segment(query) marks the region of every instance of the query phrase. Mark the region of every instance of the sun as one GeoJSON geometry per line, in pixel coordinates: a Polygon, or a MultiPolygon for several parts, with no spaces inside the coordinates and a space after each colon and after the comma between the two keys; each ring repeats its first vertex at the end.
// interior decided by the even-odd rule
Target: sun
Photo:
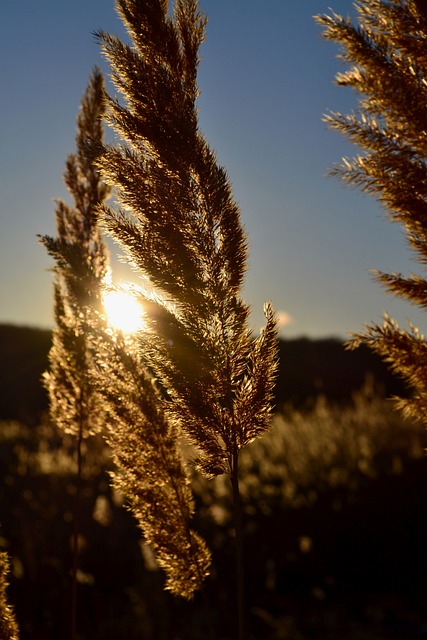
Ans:
{"type": "Polygon", "coordinates": [[[144,327],[144,311],[142,306],[132,294],[122,290],[106,290],[103,295],[103,299],[104,307],[108,322],[112,327],[125,333],[133,333],[144,327]]]}

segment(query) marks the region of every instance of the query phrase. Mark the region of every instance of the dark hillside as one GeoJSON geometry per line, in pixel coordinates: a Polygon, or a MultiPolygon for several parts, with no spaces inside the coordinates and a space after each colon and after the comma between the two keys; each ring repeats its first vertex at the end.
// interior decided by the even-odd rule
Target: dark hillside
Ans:
{"type": "Polygon", "coordinates": [[[277,389],[277,402],[279,406],[284,403],[290,403],[297,406],[303,404],[321,394],[332,401],[345,402],[349,400],[353,391],[360,389],[369,378],[376,388],[387,397],[408,394],[405,384],[392,373],[380,358],[364,345],[354,351],[346,350],[341,341],[333,338],[312,340],[307,338],[280,341],[280,365],[277,389]]]}
{"type": "MultiPolygon", "coordinates": [[[[362,387],[367,377],[373,378],[376,387],[387,396],[405,394],[405,385],[390,373],[385,364],[364,345],[355,351],[347,351],[339,339],[316,339],[301,338],[280,341],[280,367],[276,393],[277,404],[279,407],[285,403],[291,403],[297,406],[309,402],[320,393],[332,401],[345,402],[350,399],[353,391],[362,387]]],[[[5,324],[0,326],[0,419],[6,420],[15,419],[30,424],[37,422],[40,415],[47,407],[47,397],[40,381],[42,373],[46,370],[48,362],[48,353],[51,342],[51,331],[5,324]]]]}
{"type": "Polygon", "coordinates": [[[48,362],[48,354],[51,342],[51,331],[11,325],[0,325],[0,419],[9,420],[14,419],[22,421],[28,424],[36,423],[40,415],[47,407],[47,398],[46,393],[40,381],[42,373],[46,370],[48,362]]]}

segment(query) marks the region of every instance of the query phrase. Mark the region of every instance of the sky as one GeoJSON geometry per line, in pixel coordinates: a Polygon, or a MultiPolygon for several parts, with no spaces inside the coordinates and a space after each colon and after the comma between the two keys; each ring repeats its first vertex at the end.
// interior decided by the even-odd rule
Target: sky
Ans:
{"type": "MultiPolygon", "coordinates": [[[[243,296],[252,309],[251,326],[256,334],[263,323],[263,303],[271,300],[282,322],[281,337],[344,338],[371,322],[381,322],[386,311],[406,327],[410,320],[423,331],[423,313],[385,293],[369,274],[371,269],[408,273],[418,270],[398,225],[390,223],[375,200],[325,175],[333,164],[358,151],[321,121],[328,109],[347,113],[356,106],[356,96],[349,90],[334,85],[334,75],[342,69],[337,46],[320,38],[321,30],[312,15],[329,12],[329,5],[341,15],[355,15],[351,0],[200,0],[201,9],[208,15],[207,37],[201,49],[199,114],[200,126],[231,179],[249,241],[249,261],[243,296]]],[[[53,327],[51,260],[37,239],[37,234],[55,234],[54,198],[70,200],[63,183],[64,162],[75,147],[75,124],[80,102],[94,64],[109,74],[93,33],[100,29],[124,37],[123,27],[115,11],[113,0],[2,0],[0,8],[0,82],[3,89],[0,112],[0,322],[43,328],[53,327]]],[[[116,279],[127,276],[122,267],[115,266],[116,279]]]]}

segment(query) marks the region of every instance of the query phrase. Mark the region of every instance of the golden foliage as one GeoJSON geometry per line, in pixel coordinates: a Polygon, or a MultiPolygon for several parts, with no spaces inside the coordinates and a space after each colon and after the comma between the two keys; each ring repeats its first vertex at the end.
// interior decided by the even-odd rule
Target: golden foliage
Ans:
{"type": "MultiPolygon", "coordinates": [[[[333,112],[324,118],[330,127],[340,132],[361,148],[363,153],[352,159],[345,159],[331,171],[347,182],[375,195],[384,206],[390,219],[402,225],[406,238],[418,261],[424,268],[427,263],[427,123],[426,113],[427,99],[427,25],[422,3],[411,0],[362,0],[356,3],[357,24],[336,14],[318,16],[317,21],[324,27],[323,36],[341,45],[343,61],[349,66],[345,72],[336,75],[338,85],[352,87],[359,96],[358,108],[348,116],[333,112]]],[[[423,419],[426,414],[427,378],[425,371],[427,343],[416,329],[402,330],[386,315],[383,326],[373,324],[367,327],[365,332],[356,335],[351,346],[366,343],[390,363],[394,371],[404,378],[414,387],[415,395],[411,400],[402,400],[399,405],[413,416],[417,415],[423,419]]],[[[424,308],[427,304],[427,280],[424,274],[404,276],[395,273],[389,274],[375,271],[376,278],[390,292],[424,308]]]]}
{"type": "Polygon", "coordinates": [[[45,383],[49,393],[51,415],[56,425],[68,433],[80,434],[84,437],[103,428],[103,415],[89,375],[91,357],[87,334],[88,310],[102,310],[102,282],[105,277],[108,259],[104,242],[97,224],[96,208],[110,193],[87,155],[87,139],[102,142],[103,134],[101,119],[105,109],[103,97],[104,83],[101,72],[95,68],[81,103],[81,107],[77,120],[76,153],[68,156],[64,179],[74,203],[72,207],[61,201],[56,204],[57,237],[42,236],[41,241],[55,261],[54,276],[54,307],[56,324],[53,334],[53,342],[49,357],[49,370],[45,375],[45,383]]]}
{"type": "Polygon", "coordinates": [[[141,291],[148,329],[139,335],[142,358],[160,384],[167,399],[165,410],[174,422],[179,423],[199,453],[197,460],[200,469],[210,477],[224,472],[233,476],[239,450],[268,427],[276,364],[276,322],[270,305],[266,306],[267,325],[259,338],[253,340],[247,325],[249,310],[239,294],[246,268],[246,238],[228,178],[198,127],[196,78],[199,59],[198,50],[203,39],[206,21],[194,0],[178,0],[169,14],[167,2],[119,0],[117,6],[131,38],[129,45],[106,33],[99,33],[100,42],[111,67],[113,81],[124,99],[123,104],[110,97],[108,101],[108,120],[122,140],[122,144],[99,147],[97,163],[105,180],[114,187],[119,208],[103,207],[101,213],[103,225],[124,251],[148,284],[147,291],[141,291]]]}
{"type": "Polygon", "coordinates": [[[9,559],[7,553],[4,552],[0,552],[0,638],[3,640],[19,640],[19,633],[18,628],[12,608],[8,603],[6,591],[8,585],[7,576],[9,572],[9,559]]]}
{"type": "Polygon", "coordinates": [[[166,572],[166,588],[176,595],[191,598],[207,576],[210,563],[210,554],[203,540],[190,528],[189,523],[194,511],[194,507],[188,473],[183,460],[179,444],[179,430],[164,412],[159,394],[152,379],[148,374],[136,349],[120,334],[103,333],[98,329],[98,340],[94,346],[96,363],[96,384],[108,414],[104,435],[110,447],[116,470],[112,474],[113,484],[124,496],[146,540],[154,550],[158,563],[166,572]]]}
{"type": "Polygon", "coordinates": [[[178,449],[176,429],[163,411],[161,401],[148,372],[129,340],[106,326],[102,303],[103,288],[108,266],[106,248],[98,225],[97,210],[110,192],[96,170],[88,150],[90,145],[102,145],[103,135],[101,120],[105,109],[103,77],[96,69],[84,96],[78,120],[77,154],[69,157],[66,167],[65,181],[74,200],[74,208],[59,202],[56,210],[58,237],[43,236],[42,241],[55,261],[55,327],[50,355],[50,366],[45,378],[50,398],[50,410],[53,421],[67,433],[78,435],[78,473],[81,474],[81,438],[101,431],[109,444],[117,469],[113,476],[114,484],[122,491],[146,538],[156,552],[159,563],[166,571],[167,587],[176,594],[189,598],[200,586],[207,573],[211,557],[203,541],[189,527],[189,520],[193,512],[192,496],[185,468],[178,449]]]}

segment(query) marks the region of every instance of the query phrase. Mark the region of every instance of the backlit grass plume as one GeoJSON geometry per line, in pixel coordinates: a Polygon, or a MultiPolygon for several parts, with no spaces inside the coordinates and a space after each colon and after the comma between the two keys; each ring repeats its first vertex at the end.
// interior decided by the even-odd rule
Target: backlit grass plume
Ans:
{"type": "Polygon", "coordinates": [[[270,304],[265,309],[267,323],[259,338],[253,339],[248,326],[249,307],[242,300],[240,292],[246,269],[247,242],[228,178],[199,129],[196,102],[198,97],[197,76],[200,46],[204,38],[206,20],[200,13],[197,0],[177,0],[172,8],[167,0],[117,0],[116,6],[130,36],[130,45],[102,31],[98,36],[112,71],[112,79],[124,101],[109,98],[107,120],[123,142],[98,149],[98,165],[105,180],[114,188],[119,208],[102,207],[101,216],[105,228],[124,250],[130,262],[146,281],[146,292],[141,294],[147,315],[148,329],[140,334],[140,351],[149,369],[158,380],[167,398],[164,410],[183,429],[198,452],[197,465],[208,477],[226,472],[231,478],[236,512],[236,539],[241,541],[238,480],[238,460],[240,450],[269,427],[271,400],[276,367],[276,323],[270,304]]]}
{"type": "Polygon", "coordinates": [[[4,552],[0,552],[0,638],[3,640],[19,640],[19,632],[14,613],[8,601],[7,594],[9,566],[9,559],[8,554],[4,552]]]}
{"type": "Polygon", "coordinates": [[[210,554],[204,542],[190,527],[189,523],[194,511],[194,507],[188,474],[182,458],[178,431],[165,414],[157,388],[142,363],[136,348],[120,334],[99,333],[96,356],[99,362],[96,375],[99,389],[109,413],[106,431],[106,438],[110,446],[116,469],[112,474],[114,484],[124,496],[143,533],[146,540],[154,550],[159,564],[166,572],[166,588],[176,595],[191,598],[207,576],[210,563],[210,554]]]}
{"type": "Polygon", "coordinates": [[[49,357],[49,372],[44,376],[49,394],[51,415],[55,424],[66,432],[85,437],[102,429],[104,418],[89,373],[91,356],[87,333],[88,313],[92,310],[102,311],[102,286],[107,272],[108,262],[106,248],[97,223],[96,210],[109,194],[109,189],[102,180],[87,154],[87,143],[89,139],[101,143],[103,139],[102,119],[105,109],[103,76],[95,68],[83,98],[77,120],[76,153],[69,156],[66,165],[64,179],[74,203],[74,207],[58,200],[56,211],[57,237],[43,236],[41,241],[55,261],[54,274],[54,300],[55,328],[53,334],[53,342],[49,357]]]}
{"type": "Polygon", "coordinates": [[[103,141],[103,128],[102,119],[105,109],[103,78],[99,70],[95,68],[83,97],[77,120],[76,153],[69,155],[63,179],[73,200],[73,207],[62,201],[57,202],[56,213],[57,237],[42,236],[41,241],[55,261],[54,274],[54,307],[55,323],[52,346],[49,355],[49,370],[45,373],[44,380],[49,396],[51,418],[58,428],[76,436],[77,472],[74,518],[71,620],[71,640],[77,638],[77,588],[79,521],[81,483],[83,462],[83,439],[103,429],[106,415],[90,373],[92,358],[88,323],[94,312],[102,312],[102,284],[107,272],[108,259],[105,245],[98,228],[96,210],[109,194],[109,188],[103,183],[86,150],[88,138],[99,144],[103,141]]]}
{"type": "Polygon", "coordinates": [[[198,95],[196,79],[200,45],[204,37],[205,21],[195,0],[178,0],[170,14],[168,2],[157,0],[118,0],[117,7],[132,40],[129,46],[106,32],[99,35],[103,50],[111,65],[113,81],[124,97],[124,104],[109,98],[108,121],[122,138],[122,145],[104,147],[99,153],[98,163],[104,178],[113,186],[121,209],[103,208],[101,214],[104,225],[125,251],[131,262],[148,283],[144,301],[149,331],[140,333],[142,355],[169,396],[168,411],[181,425],[200,452],[199,466],[208,476],[222,473],[235,474],[238,451],[268,427],[276,357],[275,321],[271,307],[266,305],[267,325],[259,338],[253,340],[247,325],[249,310],[239,295],[246,268],[246,238],[227,176],[198,128],[196,102],[198,95]]]}
{"type": "Polygon", "coordinates": [[[97,221],[97,209],[109,194],[109,189],[102,180],[88,153],[89,143],[96,146],[103,142],[102,119],[105,107],[103,78],[96,69],[84,96],[78,119],[77,154],[69,157],[66,168],[65,181],[74,200],[74,208],[59,201],[56,214],[58,233],[56,238],[45,236],[42,241],[55,261],[55,313],[56,325],[50,357],[50,369],[46,377],[53,420],[59,427],[78,436],[78,488],[80,484],[82,460],[82,438],[101,430],[109,444],[116,467],[114,483],[123,493],[145,537],[157,554],[158,562],[166,571],[166,585],[173,593],[190,598],[206,576],[211,557],[203,542],[188,526],[194,508],[185,466],[179,448],[176,430],[163,411],[158,393],[130,340],[108,327],[103,308],[103,294],[108,266],[106,250],[97,221]]]}
{"type": "MultiPolygon", "coordinates": [[[[336,77],[337,83],[355,89],[360,97],[358,110],[349,115],[333,113],[325,118],[330,127],[341,132],[362,149],[363,153],[350,160],[344,159],[341,165],[331,171],[346,182],[376,196],[384,206],[390,219],[402,225],[406,238],[418,261],[425,268],[427,260],[427,14],[423,2],[410,0],[362,0],[356,3],[357,24],[334,14],[316,17],[324,29],[323,36],[338,43],[342,49],[342,59],[351,66],[336,77]]],[[[399,403],[408,413],[427,422],[427,342],[416,329],[403,330],[386,315],[383,326],[373,324],[367,327],[366,332],[355,336],[351,346],[364,342],[391,364],[392,368],[415,388],[414,398],[399,403]]],[[[427,306],[427,280],[425,275],[374,272],[377,279],[390,292],[424,308],[427,306]]]]}

